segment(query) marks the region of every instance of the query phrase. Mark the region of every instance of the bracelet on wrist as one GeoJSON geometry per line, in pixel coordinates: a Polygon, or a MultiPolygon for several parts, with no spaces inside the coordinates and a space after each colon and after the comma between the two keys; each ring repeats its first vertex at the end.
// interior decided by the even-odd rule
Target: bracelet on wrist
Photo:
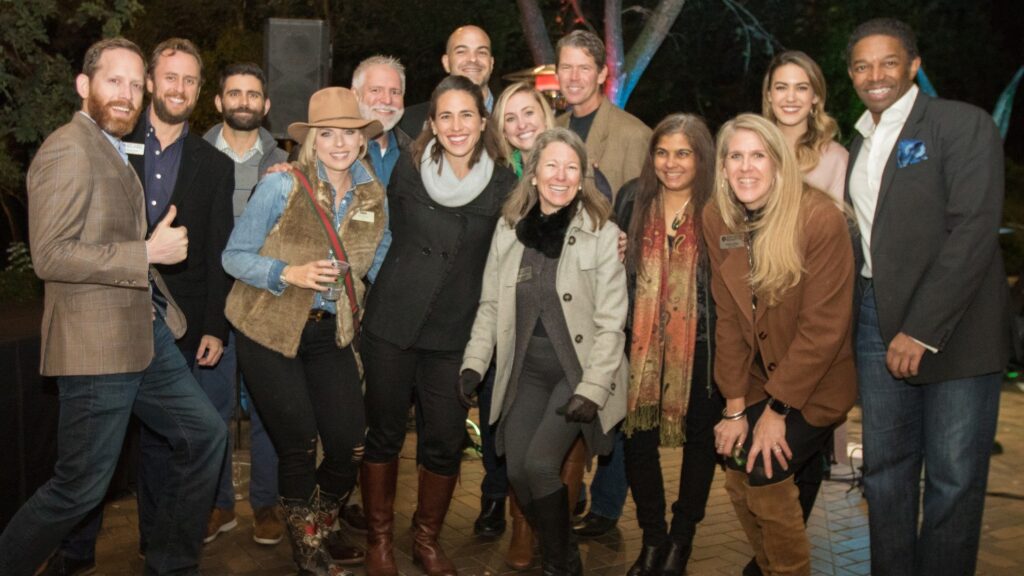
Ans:
{"type": "Polygon", "coordinates": [[[746,408],[745,408],[734,414],[727,414],[727,408],[723,408],[722,413],[722,418],[725,420],[734,421],[742,419],[746,416],[746,408]]]}

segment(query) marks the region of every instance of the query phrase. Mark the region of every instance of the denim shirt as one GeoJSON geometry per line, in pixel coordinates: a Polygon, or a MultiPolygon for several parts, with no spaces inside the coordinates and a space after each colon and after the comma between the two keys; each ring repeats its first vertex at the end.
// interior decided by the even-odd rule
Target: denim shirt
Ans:
{"type": "Polygon", "coordinates": [[[388,147],[382,156],[380,144],[374,139],[368,141],[367,155],[378,177],[385,189],[387,189],[390,180],[390,176],[397,162],[400,152],[398,142],[393,130],[388,132],[388,147]]]}
{"type": "MultiPolygon", "coordinates": [[[[256,288],[266,289],[276,295],[281,295],[287,287],[280,278],[287,263],[277,259],[258,255],[269,233],[279,220],[286,206],[294,181],[291,172],[281,172],[267,175],[257,186],[252,197],[234,228],[222,257],[223,268],[232,276],[256,288]]],[[[351,167],[352,185],[333,214],[335,229],[340,226],[353,200],[355,186],[372,181],[373,178],[358,161],[351,167]]],[[[391,243],[390,228],[386,228],[366,277],[373,283],[391,243]]],[[[324,300],[318,291],[315,298],[313,309],[322,309],[330,313],[336,313],[335,302],[324,300]]],[[[328,181],[325,168],[321,162],[317,160],[318,178],[328,186],[334,196],[337,192],[328,181]]],[[[331,251],[325,239],[323,259],[329,258],[331,251]]],[[[388,205],[385,197],[384,212],[388,215],[388,205]]]]}

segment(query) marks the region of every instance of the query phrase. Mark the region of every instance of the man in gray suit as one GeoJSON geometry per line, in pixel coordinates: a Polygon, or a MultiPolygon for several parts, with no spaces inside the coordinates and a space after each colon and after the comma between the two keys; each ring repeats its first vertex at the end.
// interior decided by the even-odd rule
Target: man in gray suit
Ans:
{"type": "Polygon", "coordinates": [[[868,109],[857,123],[850,158],[847,189],[857,216],[862,254],[857,350],[860,393],[863,405],[865,491],[869,504],[872,574],[974,574],[989,462],[997,420],[1000,386],[1008,351],[1007,286],[997,235],[1002,213],[1004,168],[1001,140],[991,116],[971,105],[928,97],[913,84],[920,62],[914,34],[902,21],[878,18],[860,25],[852,34],[847,49],[848,71],[856,91],[868,109]],[[918,528],[921,469],[925,477],[923,518],[918,528]]]}
{"type": "Polygon", "coordinates": [[[49,136],[35,156],[27,177],[32,254],[36,273],[45,281],[46,291],[42,329],[41,372],[57,378],[60,391],[59,453],[53,478],[28,499],[0,536],[0,574],[32,574],[77,522],[101,501],[115,467],[130,415],[134,413],[173,447],[174,459],[161,495],[152,542],[146,558],[146,573],[197,574],[202,533],[226,444],[226,428],[199,388],[173,340],[185,332],[184,318],[152,264],[175,264],[185,259],[188,242],[185,228],[171,226],[177,211],[172,205],[146,240],[146,213],[141,183],[129,165],[123,137],[131,131],[141,110],[145,63],[137,45],[118,37],[101,41],[89,48],[75,85],[83,106],[73,119],[49,136]]]}

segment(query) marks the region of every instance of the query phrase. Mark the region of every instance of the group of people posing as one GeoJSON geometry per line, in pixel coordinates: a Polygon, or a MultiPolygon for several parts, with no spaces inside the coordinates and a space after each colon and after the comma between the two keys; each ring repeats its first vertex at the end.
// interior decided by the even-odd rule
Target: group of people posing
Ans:
{"type": "MultiPolygon", "coordinates": [[[[489,491],[509,495],[514,528],[506,562],[517,570],[531,567],[536,539],[545,576],[584,574],[571,520],[586,458],[611,452],[622,433],[627,477],[644,540],[629,576],[683,575],[718,465],[725,465],[725,487],[755,555],[743,574],[810,574],[810,547],[805,527],[820,484],[821,455],[861,392],[873,574],[973,574],[1005,347],[1005,278],[996,238],[1002,203],[1002,151],[992,118],[970,105],[929,98],[913,85],[920,62],[914,35],[901,21],[879,18],[862,24],[850,36],[846,57],[852,84],[865,105],[849,155],[828,112],[823,73],[805,52],[789,51],[776,55],[764,77],[762,114],[742,113],[713,133],[696,114],[672,113],[651,129],[604,98],[605,48],[596,34],[573,31],[556,45],[556,74],[569,111],[559,117],[531,84],[515,83],[495,97],[487,87],[494,61],[486,32],[468,25],[450,35],[442,63],[448,73],[424,105],[404,107],[405,70],[393,57],[373,56],[356,67],[351,88],[328,87],[311,96],[308,118],[287,128],[299,148],[296,162],[275,165],[236,206],[237,221],[222,247],[197,246],[195,230],[180,226],[169,195],[151,209],[150,194],[126,168],[123,142],[141,108],[141,84],[195,77],[200,58],[179,45],[157,47],[147,74],[139,48],[122,39],[95,44],[77,81],[83,111],[46,141],[28,174],[33,257],[47,290],[42,372],[60,377],[62,449],[55,476],[25,505],[0,536],[0,573],[31,574],[102,497],[131,411],[165,440],[169,455],[146,553],[146,573],[197,573],[203,527],[214,536],[226,525],[207,519],[225,450],[224,423],[200,392],[184,360],[165,345],[180,326],[175,291],[150,264],[176,265],[200,250],[213,254],[236,281],[222,296],[244,381],[278,457],[277,488],[296,565],[301,574],[344,575],[343,565],[361,561],[370,576],[398,576],[394,550],[396,483],[410,405],[415,406],[418,495],[412,530],[412,559],[430,576],[458,574],[438,539],[458,481],[468,409],[479,404],[486,438],[489,491]],[[367,520],[366,552],[331,544],[333,527],[358,482],[367,520]],[[668,523],[659,449],[683,446],[678,496],[668,523]],[[919,523],[919,481],[925,464],[923,520],[919,523]],[[86,324],[104,329],[102,340],[83,336],[86,324]],[[100,433],[92,421],[117,419],[100,433]]],[[[224,140],[255,133],[269,105],[258,68],[234,68],[222,78],[218,105],[228,101],[233,76],[252,76],[256,92],[223,127],[224,140]]]]}

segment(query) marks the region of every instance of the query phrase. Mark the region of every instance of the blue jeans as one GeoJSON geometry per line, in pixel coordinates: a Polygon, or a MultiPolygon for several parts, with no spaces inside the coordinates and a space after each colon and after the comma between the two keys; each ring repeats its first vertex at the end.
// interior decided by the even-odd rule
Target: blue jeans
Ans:
{"type": "Polygon", "coordinates": [[[251,409],[250,414],[250,457],[251,461],[249,495],[250,503],[253,509],[264,508],[277,505],[278,501],[278,457],[268,434],[256,409],[251,409]]]}
{"type": "Polygon", "coordinates": [[[628,491],[628,484],[626,476],[624,453],[624,436],[618,429],[615,433],[615,440],[612,452],[606,456],[599,458],[597,471],[593,479],[590,489],[591,502],[590,513],[611,519],[617,519],[621,517],[628,491]]]}
{"type": "Polygon", "coordinates": [[[880,334],[873,287],[863,279],[864,294],[860,310],[857,340],[857,362],[863,418],[865,492],[871,512],[869,516],[872,574],[881,575],[975,574],[989,463],[997,422],[1001,377],[998,373],[916,386],[892,377],[885,365],[887,346],[880,334]],[[924,501],[923,520],[918,531],[920,489],[922,466],[924,470],[924,501]]]}
{"type": "MultiPolygon", "coordinates": [[[[276,505],[278,500],[277,479],[277,455],[256,410],[250,411],[251,465],[249,501],[254,509],[276,505]]],[[[231,433],[230,424],[236,404],[235,385],[238,367],[234,332],[232,330],[219,363],[210,368],[196,366],[193,371],[200,385],[228,427],[229,433],[229,447],[231,444],[231,433]]],[[[229,449],[221,474],[215,503],[216,507],[229,509],[234,507],[235,497],[232,474],[232,454],[233,450],[229,449]]]]}
{"type": "MultiPolygon", "coordinates": [[[[233,508],[235,499],[231,463],[230,421],[235,404],[234,379],[237,372],[237,362],[233,331],[220,361],[214,368],[191,367],[193,374],[224,421],[229,435],[226,459],[221,469],[215,501],[216,507],[233,508]]],[[[257,413],[253,409],[250,422],[251,445],[250,503],[254,509],[277,505],[277,455],[257,413]]],[[[142,437],[152,452],[142,457],[147,464],[140,469],[140,497],[139,514],[147,520],[140,523],[140,551],[145,552],[156,506],[156,491],[153,487],[160,485],[151,478],[161,478],[167,469],[166,443],[142,426],[142,437]],[[153,450],[160,455],[154,468],[153,450]]],[[[62,554],[70,558],[81,560],[94,558],[97,539],[102,526],[104,508],[100,503],[61,543],[62,554]]]]}
{"type": "MultiPolygon", "coordinates": [[[[228,428],[229,442],[220,472],[214,506],[224,509],[233,509],[235,501],[230,434],[230,423],[236,403],[235,382],[238,368],[234,333],[231,332],[220,361],[214,367],[202,367],[193,363],[192,370],[200,386],[228,428]]],[[[166,443],[143,425],[140,445],[142,449],[139,479],[139,511],[140,549],[145,550],[148,544],[156,507],[156,496],[159,492],[171,455],[166,443]]],[[[277,456],[255,409],[251,421],[252,452],[251,461],[250,503],[255,508],[271,506],[277,504],[277,456]]]]}
{"type": "Polygon", "coordinates": [[[173,464],[164,483],[146,563],[146,574],[197,573],[206,520],[226,444],[226,428],[195,382],[164,321],[154,320],[154,359],[143,372],[90,376],[58,377],[61,407],[58,425],[59,453],[53,476],[20,509],[0,536],[0,574],[16,576],[31,574],[59,544],[62,538],[101,502],[115,468],[131,413],[166,438],[174,448],[173,464]]]}

